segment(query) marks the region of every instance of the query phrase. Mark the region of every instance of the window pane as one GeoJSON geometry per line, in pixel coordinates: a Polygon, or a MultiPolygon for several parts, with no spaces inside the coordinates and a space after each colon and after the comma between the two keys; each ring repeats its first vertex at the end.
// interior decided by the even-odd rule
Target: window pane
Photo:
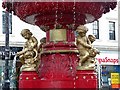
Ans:
{"type": "Polygon", "coordinates": [[[115,40],[115,22],[109,21],[109,39],[111,40],[115,40]]]}
{"type": "Polygon", "coordinates": [[[5,34],[6,33],[6,29],[9,29],[9,34],[12,34],[12,14],[11,13],[7,14],[9,13],[5,11],[2,11],[2,33],[5,34]]]}
{"type": "Polygon", "coordinates": [[[94,21],[93,24],[93,35],[97,38],[95,39],[99,39],[99,21],[94,21]]]}

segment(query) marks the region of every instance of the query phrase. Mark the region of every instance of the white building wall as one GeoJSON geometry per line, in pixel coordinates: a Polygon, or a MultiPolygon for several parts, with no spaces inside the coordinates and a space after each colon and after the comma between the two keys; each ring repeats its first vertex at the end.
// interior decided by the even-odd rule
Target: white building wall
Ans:
{"type": "MultiPolygon", "coordinates": [[[[111,10],[109,13],[103,14],[101,18],[99,20],[99,39],[96,39],[96,40],[93,44],[99,48],[99,47],[102,48],[117,48],[118,46],[118,14],[117,7],[115,10],[111,10]],[[115,40],[109,40],[109,21],[111,21],[115,22],[115,37],[116,35],[115,40]]],[[[93,30],[92,23],[88,24],[85,25],[87,26],[89,30],[87,34],[87,35],[92,34],[93,34],[93,30]]]]}
{"type": "Polygon", "coordinates": [[[13,28],[13,34],[11,35],[12,37],[11,36],[10,41],[15,43],[16,42],[24,42],[25,40],[20,34],[21,30],[24,29],[30,29],[30,30],[37,39],[38,41],[39,42],[41,38],[46,36],[45,32],[44,32],[37,26],[28,24],[20,20],[17,16],[13,16],[13,25],[12,30],[13,28]],[[14,40],[14,38],[15,38],[15,39],[14,40]]]}
{"type": "MultiPolygon", "coordinates": [[[[23,29],[30,29],[30,30],[37,39],[39,43],[40,41],[40,39],[46,36],[45,32],[44,32],[37,26],[28,24],[22,21],[16,16],[12,15],[12,34],[9,34],[10,38],[9,36],[10,46],[20,46],[24,44],[25,40],[20,34],[20,33],[22,30],[23,29]]],[[[0,18],[1,16],[0,21],[1,21],[0,24],[0,46],[2,46],[6,43],[4,42],[5,40],[5,34],[2,33],[2,10],[3,10],[0,6],[0,18]]]]}
{"type": "MultiPolygon", "coordinates": [[[[101,18],[97,21],[99,21],[99,39],[95,39],[97,40],[93,43],[94,47],[95,47],[100,50],[100,55],[97,55],[96,58],[106,59],[104,58],[111,59],[117,59],[115,60],[120,59],[120,57],[119,59],[118,56],[118,52],[119,54],[118,49],[118,8],[117,6],[115,10],[111,10],[109,13],[103,14],[101,18]],[[111,21],[115,22],[115,40],[109,40],[109,21],[111,21]]],[[[98,61],[97,64],[100,65],[118,65],[120,62],[120,60],[119,60],[118,64],[117,62],[113,63],[115,62],[104,62],[104,59],[103,62],[99,63],[98,61]]],[[[86,26],[87,26],[89,30],[87,34],[87,35],[92,34],[93,34],[93,27],[91,22],[90,24],[86,24],[86,26]]]]}

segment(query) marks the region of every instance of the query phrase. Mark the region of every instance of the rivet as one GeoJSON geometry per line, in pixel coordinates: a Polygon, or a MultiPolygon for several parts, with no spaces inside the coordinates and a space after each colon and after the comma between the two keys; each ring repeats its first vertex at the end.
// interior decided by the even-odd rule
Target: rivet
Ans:
{"type": "Polygon", "coordinates": [[[76,76],[76,80],[77,79],[80,77],[76,76]]]}
{"type": "Polygon", "coordinates": [[[22,78],[19,79],[22,80],[22,78]]]}
{"type": "Polygon", "coordinates": [[[70,67],[70,71],[71,70],[74,68],[70,67]]]}
{"type": "Polygon", "coordinates": [[[87,78],[85,77],[87,76],[83,76],[83,79],[87,78]]]}
{"type": "Polygon", "coordinates": [[[95,77],[91,76],[92,79],[95,77]]]}
{"type": "Polygon", "coordinates": [[[27,80],[30,78],[26,77],[26,81],[27,80]]]}
{"type": "Polygon", "coordinates": [[[35,80],[36,78],[37,77],[32,78],[35,80]]]}
{"type": "Polygon", "coordinates": [[[73,84],[75,85],[77,83],[74,82],[73,84]]]}

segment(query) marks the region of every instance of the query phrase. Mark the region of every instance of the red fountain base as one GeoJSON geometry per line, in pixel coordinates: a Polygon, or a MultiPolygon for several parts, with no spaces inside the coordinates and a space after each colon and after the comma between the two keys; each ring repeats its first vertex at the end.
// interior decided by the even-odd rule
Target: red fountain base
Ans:
{"type": "Polygon", "coordinates": [[[29,88],[39,88],[39,79],[37,78],[39,78],[37,73],[35,72],[37,71],[22,71],[19,77],[19,89],[22,90],[29,88]]]}
{"type": "Polygon", "coordinates": [[[39,75],[34,71],[24,71],[20,74],[19,81],[19,90],[21,90],[33,88],[73,88],[74,86],[74,80],[73,79],[69,80],[71,79],[66,80],[68,79],[60,80],[61,79],[57,80],[53,79],[55,80],[49,80],[43,79],[37,76],[39,75]]]}
{"type": "Polygon", "coordinates": [[[49,80],[41,78],[40,78],[36,72],[37,71],[22,71],[21,75],[20,73],[19,82],[19,90],[22,90],[32,88],[52,88],[50,89],[55,88],[73,88],[86,89],[93,90],[97,90],[97,77],[96,73],[92,70],[78,70],[76,76],[76,78],[70,78],[72,79],[68,78],[68,79],[66,78],[65,80],[65,77],[63,81],[62,77],[60,80],[60,78],[55,80],[54,78],[54,80],[52,79],[50,80],[49,78],[49,80]]]}
{"type": "Polygon", "coordinates": [[[76,86],[75,84],[76,88],[79,88],[91,90],[97,90],[98,86],[98,85],[97,81],[98,83],[97,76],[97,72],[96,74],[94,70],[77,70],[76,79],[76,86]]]}

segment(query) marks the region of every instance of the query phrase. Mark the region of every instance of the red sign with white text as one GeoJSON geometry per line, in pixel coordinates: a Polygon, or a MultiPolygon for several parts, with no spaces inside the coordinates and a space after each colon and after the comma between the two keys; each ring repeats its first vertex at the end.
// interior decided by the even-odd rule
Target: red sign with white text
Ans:
{"type": "Polygon", "coordinates": [[[111,64],[115,65],[118,64],[119,60],[116,58],[102,57],[104,58],[100,57],[98,58],[96,58],[96,59],[99,65],[100,64],[111,64]]]}

